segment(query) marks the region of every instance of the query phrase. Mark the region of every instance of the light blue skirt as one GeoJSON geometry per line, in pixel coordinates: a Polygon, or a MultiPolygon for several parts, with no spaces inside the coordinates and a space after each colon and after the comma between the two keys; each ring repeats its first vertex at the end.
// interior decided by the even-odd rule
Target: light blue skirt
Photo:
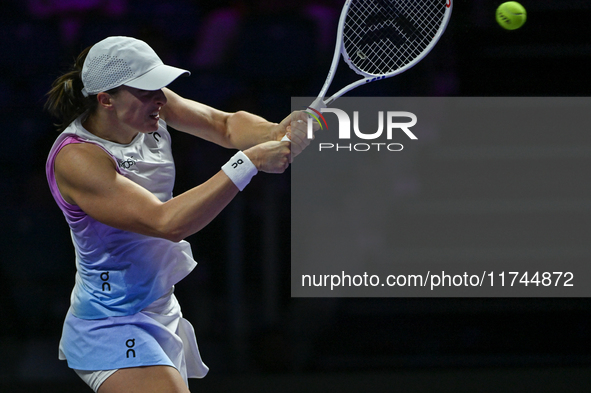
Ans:
{"type": "Polygon", "coordinates": [[[179,304],[172,290],[137,314],[126,316],[111,317],[95,320],[86,320],[75,317],[69,309],[65,320],[59,348],[59,358],[67,361],[70,368],[80,370],[108,370],[142,366],[165,365],[175,367],[184,379],[205,377],[209,369],[203,362],[200,355],[193,327],[182,315],[179,304]]]}

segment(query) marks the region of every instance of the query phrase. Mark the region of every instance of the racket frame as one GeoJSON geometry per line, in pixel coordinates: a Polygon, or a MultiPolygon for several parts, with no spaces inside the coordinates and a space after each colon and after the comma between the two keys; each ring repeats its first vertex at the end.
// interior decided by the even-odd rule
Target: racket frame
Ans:
{"type": "Polygon", "coordinates": [[[387,74],[371,74],[363,72],[353,65],[348,56],[344,46],[343,37],[344,26],[350,5],[355,0],[347,0],[344,5],[340,15],[337,31],[337,35],[334,54],[328,75],[318,96],[313,102],[310,107],[318,110],[329,105],[336,99],[355,88],[367,83],[392,77],[406,71],[411,68],[419,62],[431,51],[445,31],[448,24],[453,6],[453,0],[446,0],[446,9],[441,23],[434,37],[426,48],[414,59],[406,65],[387,74]],[[341,53],[344,60],[354,72],[362,76],[362,79],[349,84],[336,92],[329,98],[325,100],[326,93],[332,82],[338,66],[341,53]]]}

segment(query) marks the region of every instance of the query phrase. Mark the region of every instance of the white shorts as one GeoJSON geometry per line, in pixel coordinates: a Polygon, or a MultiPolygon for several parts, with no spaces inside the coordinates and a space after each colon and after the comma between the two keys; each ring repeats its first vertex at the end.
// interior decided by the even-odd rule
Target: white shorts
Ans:
{"type": "Polygon", "coordinates": [[[107,379],[118,370],[117,369],[113,370],[102,370],[94,371],[78,370],[74,370],[81,379],[96,393],[103,382],[107,379]]]}

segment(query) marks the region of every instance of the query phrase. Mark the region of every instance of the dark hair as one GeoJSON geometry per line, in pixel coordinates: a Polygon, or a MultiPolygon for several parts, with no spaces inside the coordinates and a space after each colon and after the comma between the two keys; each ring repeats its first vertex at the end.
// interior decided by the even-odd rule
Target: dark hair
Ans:
{"type": "MultiPolygon", "coordinates": [[[[58,78],[53,82],[52,87],[47,94],[47,100],[45,104],[45,109],[52,115],[59,119],[59,123],[55,124],[59,131],[62,131],[79,116],[86,112],[92,113],[98,105],[96,95],[90,95],[86,98],[82,93],[83,85],[81,77],[84,62],[92,46],[90,46],[82,51],[78,56],[71,70],[58,78]]],[[[113,95],[118,88],[107,91],[113,95]]]]}
{"type": "Polygon", "coordinates": [[[52,115],[59,119],[60,123],[56,124],[58,131],[63,131],[69,124],[86,111],[96,106],[97,102],[95,96],[84,97],[81,91],[83,87],[81,76],[83,65],[91,46],[81,52],[77,58],[71,70],[58,78],[53,82],[51,90],[47,94],[47,100],[45,104],[45,109],[52,115]]]}

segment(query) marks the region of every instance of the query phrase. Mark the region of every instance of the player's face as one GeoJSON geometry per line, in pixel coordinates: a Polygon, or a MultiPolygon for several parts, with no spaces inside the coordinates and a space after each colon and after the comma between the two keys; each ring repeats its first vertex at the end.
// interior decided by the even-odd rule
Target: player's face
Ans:
{"type": "Polygon", "coordinates": [[[144,133],[156,131],[158,129],[159,115],[161,108],[166,104],[167,100],[162,90],[149,91],[137,89],[125,86],[121,86],[112,101],[116,111],[117,118],[121,126],[127,130],[139,131],[144,133]]]}

